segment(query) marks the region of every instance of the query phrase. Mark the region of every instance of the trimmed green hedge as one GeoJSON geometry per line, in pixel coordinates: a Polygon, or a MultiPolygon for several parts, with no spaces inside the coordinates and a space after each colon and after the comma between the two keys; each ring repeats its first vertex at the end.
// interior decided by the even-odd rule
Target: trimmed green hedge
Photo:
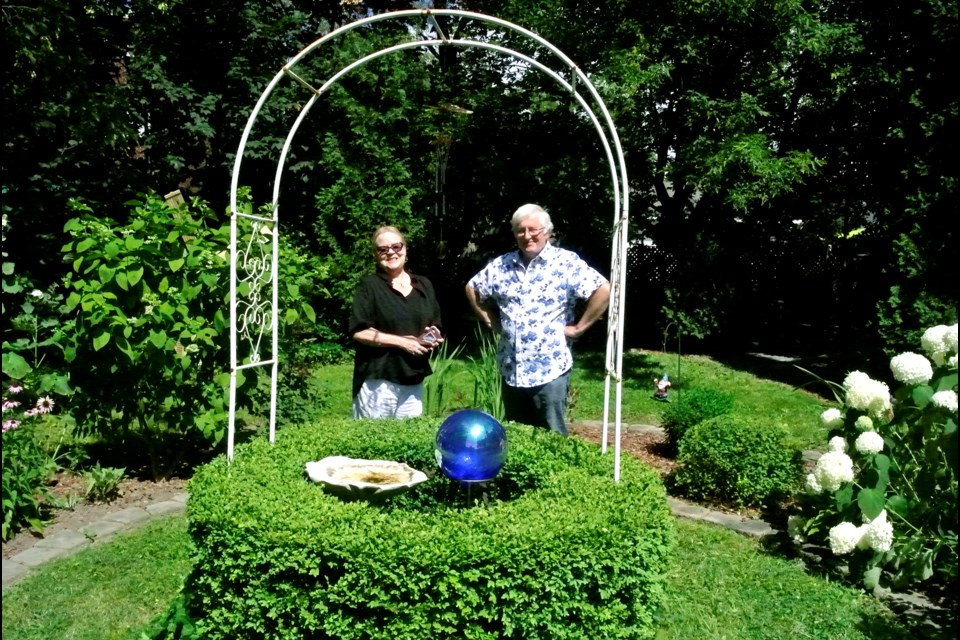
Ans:
{"type": "Polygon", "coordinates": [[[620,483],[613,481],[613,458],[592,445],[521,425],[506,424],[509,447],[506,464],[490,488],[463,487],[441,475],[434,459],[434,440],[439,420],[342,421],[281,430],[274,445],[260,439],[238,447],[231,465],[222,458],[199,469],[189,485],[188,520],[196,548],[195,566],[184,588],[185,610],[202,638],[310,638],[420,640],[437,638],[553,640],[654,637],[654,614],[662,598],[662,579],[673,552],[674,530],[664,488],[656,473],[635,460],[623,458],[620,483]],[[430,480],[379,505],[341,501],[305,477],[305,462],[330,455],[402,461],[429,474],[430,480]]]}
{"type": "Polygon", "coordinates": [[[671,480],[682,493],[695,499],[715,499],[747,507],[768,505],[785,498],[799,489],[803,468],[801,451],[787,444],[787,434],[782,428],[764,419],[730,415],[721,415],[695,424],[679,442],[678,466],[671,480]]]}

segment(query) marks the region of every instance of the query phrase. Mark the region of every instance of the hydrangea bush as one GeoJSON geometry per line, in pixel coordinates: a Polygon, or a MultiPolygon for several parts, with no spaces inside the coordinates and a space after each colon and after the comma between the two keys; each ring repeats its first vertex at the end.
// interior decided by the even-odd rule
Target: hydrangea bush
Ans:
{"type": "Polygon", "coordinates": [[[892,377],[900,385],[892,394],[887,384],[859,371],[850,372],[836,391],[842,407],[826,409],[820,417],[829,432],[829,445],[806,478],[806,494],[797,499],[798,512],[788,519],[789,534],[797,541],[823,545],[847,560],[852,575],[861,577],[866,588],[874,588],[888,579],[893,586],[901,587],[935,577],[947,583],[957,580],[957,497],[958,325],[932,327],[923,334],[920,346],[925,355],[909,352],[894,356],[890,362],[892,377]]]}

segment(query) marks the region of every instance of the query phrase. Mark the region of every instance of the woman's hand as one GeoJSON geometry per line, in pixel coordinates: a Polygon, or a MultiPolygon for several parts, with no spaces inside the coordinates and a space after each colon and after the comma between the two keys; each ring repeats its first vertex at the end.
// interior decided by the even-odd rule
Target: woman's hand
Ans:
{"type": "Polygon", "coordinates": [[[416,336],[398,336],[398,343],[395,345],[411,355],[420,356],[428,355],[432,349],[432,347],[420,342],[419,338],[416,336]]]}

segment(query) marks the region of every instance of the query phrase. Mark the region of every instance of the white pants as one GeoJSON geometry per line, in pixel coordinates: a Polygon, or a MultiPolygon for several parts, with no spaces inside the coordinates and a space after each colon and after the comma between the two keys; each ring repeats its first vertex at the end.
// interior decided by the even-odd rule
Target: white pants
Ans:
{"type": "Polygon", "coordinates": [[[423,409],[423,385],[402,385],[383,380],[372,379],[365,381],[353,401],[352,414],[354,419],[401,418],[417,417],[422,415],[423,409]]]}

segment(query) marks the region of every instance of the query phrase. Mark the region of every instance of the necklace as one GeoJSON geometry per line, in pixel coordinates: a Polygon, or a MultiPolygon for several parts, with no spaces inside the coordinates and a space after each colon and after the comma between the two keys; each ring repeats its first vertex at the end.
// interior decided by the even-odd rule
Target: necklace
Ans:
{"type": "Polygon", "coordinates": [[[408,273],[404,271],[398,276],[390,280],[390,286],[394,289],[405,295],[412,289],[411,279],[408,273]]]}

